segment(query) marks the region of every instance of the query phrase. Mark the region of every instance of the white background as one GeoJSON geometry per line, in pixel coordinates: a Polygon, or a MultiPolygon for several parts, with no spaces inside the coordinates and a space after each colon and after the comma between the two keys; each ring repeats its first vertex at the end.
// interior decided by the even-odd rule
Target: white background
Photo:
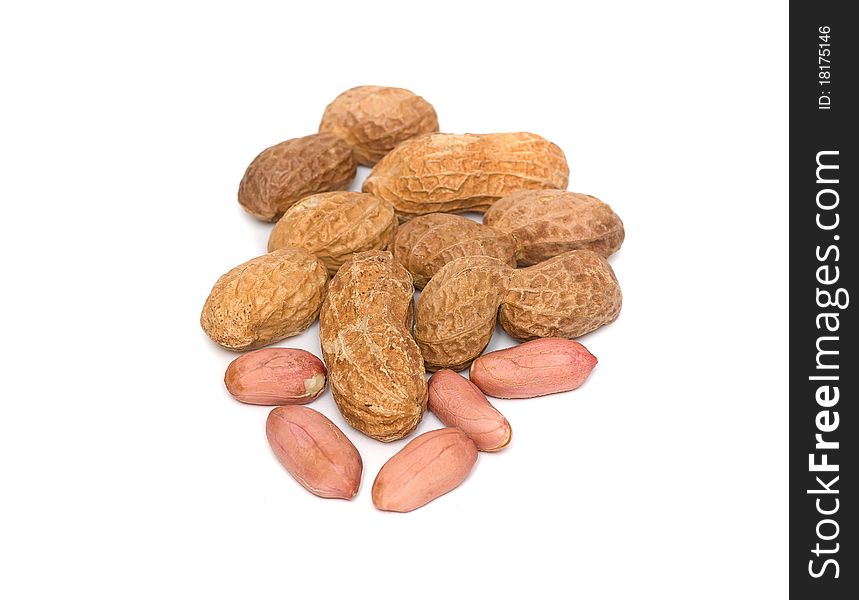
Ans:
{"type": "MultiPolygon", "coordinates": [[[[383,598],[783,598],[787,592],[787,3],[726,1],[713,8],[686,2],[529,2],[243,4],[229,11],[212,5],[35,3],[0,9],[0,145],[3,343],[0,499],[0,596],[7,598],[383,598]],[[377,512],[368,497],[377,470],[405,442],[383,445],[343,426],[363,454],[365,469],[360,493],[352,502],[320,500],[301,489],[273,458],[263,434],[267,409],[235,403],[222,388],[223,371],[234,355],[213,345],[198,327],[199,309],[218,275],[264,250],[270,226],[250,219],[236,204],[236,188],[248,161],[269,144],[314,132],[325,105],[344,89],[365,83],[411,88],[434,104],[445,132],[534,131],[561,145],[571,165],[570,188],[609,201],[627,225],[624,249],[611,259],[625,296],[618,322],[582,339],[601,362],[583,388],[570,394],[495,403],[514,426],[514,443],[500,454],[484,455],[460,489],[407,516],[377,512]]],[[[318,352],[317,326],[283,344],[318,352]]],[[[328,392],[312,406],[343,424],[328,392]]],[[[418,431],[439,427],[427,414],[418,431]]],[[[510,343],[499,333],[492,348],[510,343]]]]}

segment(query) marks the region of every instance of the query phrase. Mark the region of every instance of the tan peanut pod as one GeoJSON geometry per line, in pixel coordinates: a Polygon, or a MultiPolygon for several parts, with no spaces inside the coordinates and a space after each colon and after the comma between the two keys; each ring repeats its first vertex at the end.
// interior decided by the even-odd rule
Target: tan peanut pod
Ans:
{"type": "Polygon", "coordinates": [[[605,258],[589,250],[577,250],[565,253],[528,268],[517,270],[511,279],[499,313],[500,326],[510,335],[520,340],[549,337],[576,338],[614,321],[620,312],[622,300],[622,294],[613,270],[605,258]]]}
{"type": "Polygon", "coordinates": [[[534,266],[517,270],[491,257],[464,257],[450,262],[437,272],[424,289],[417,302],[415,336],[424,358],[426,370],[433,371],[445,368],[460,370],[470,364],[488,346],[497,319],[502,328],[515,339],[528,340],[540,337],[576,338],[615,320],[621,308],[621,291],[613,271],[605,258],[589,250],[577,250],[565,253],[534,266]]]}
{"type": "Polygon", "coordinates": [[[319,412],[305,406],[280,406],[270,413],[266,422],[266,436],[277,459],[300,484],[313,494],[323,498],[336,498],[350,500],[355,496],[359,488],[363,467],[362,460],[358,451],[352,443],[335,424],[319,412]]]}
{"type": "Polygon", "coordinates": [[[522,190],[500,199],[484,214],[483,223],[513,236],[518,244],[517,259],[519,266],[533,265],[568,251],[582,249],[592,250],[605,257],[619,250],[624,239],[624,229],[622,221],[607,204],[592,196],[559,190],[522,190]]]}
{"type": "Polygon", "coordinates": [[[370,251],[357,254],[343,265],[332,280],[320,314],[320,335],[323,357],[328,368],[330,385],[335,402],[347,422],[353,427],[373,438],[386,442],[400,439],[412,432],[420,421],[426,408],[427,392],[424,366],[420,350],[411,336],[414,290],[410,275],[388,252],[370,251]]]}
{"type": "Polygon", "coordinates": [[[327,271],[321,261],[307,251],[296,248],[285,248],[250,260],[232,269],[218,279],[204,305],[201,315],[201,326],[210,338],[225,348],[240,351],[261,347],[300,333],[312,324],[318,315],[324,298],[328,280],[327,271]]]}
{"type": "Polygon", "coordinates": [[[289,246],[302,248],[316,255],[325,265],[332,276],[348,258],[357,252],[386,249],[396,233],[397,221],[393,208],[387,201],[365,193],[338,191],[317,194],[307,197],[291,207],[277,223],[271,232],[268,244],[269,251],[289,246]]]}
{"type": "Polygon", "coordinates": [[[568,183],[569,169],[563,153],[558,146],[533,133],[459,134],[436,133],[422,136],[403,142],[378,162],[363,184],[363,190],[390,201],[401,220],[435,212],[485,211],[498,199],[520,189],[565,189],[568,183]]]}
{"type": "Polygon", "coordinates": [[[362,165],[372,166],[401,142],[426,133],[437,132],[439,127],[436,112],[430,103],[408,90],[393,87],[371,86],[359,86],[343,92],[325,109],[318,131],[333,133],[345,139],[352,147],[355,160],[362,165]]]}
{"type": "Polygon", "coordinates": [[[449,262],[458,258],[469,256],[488,256],[496,258],[514,267],[516,247],[513,239],[510,235],[483,225],[462,216],[444,213],[434,213],[417,217],[405,223],[398,231],[391,248],[395,257],[411,273],[416,288],[422,289],[436,272],[449,262]]]}
{"type": "Polygon", "coordinates": [[[422,352],[427,370],[434,371],[441,368],[448,368],[457,371],[463,369],[486,348],[494,331],[498,308],[506,293],[510,278],[515,272],[509,265],[495,258],[478,256],[457,259],[447,264],[430,280],[418,300],[416,310],[415,340],[422,352]]]}
{"type": "Polygon", "coordinates": [[[265,221],[274,221],[281,217],[289,207],[308,195],[327,191],[346,190],[356,175],[357,166],[352,156],[352,150],[347,142],[332,133],[320,133],[286,141],[266,149],[257,156],[248,167],[239,186],[238,201],[245,210],[258,219],[265,221]]]}
{"type": "Polygon", "coordinates": [[[443,369],[434,373],[428,382],[428,407],[445,425],[458,428],[474,441],[479,451],[492,452],[503,449],[511,442],[512,430],[506,418],[492,405],[478,386],[451,370],[443,369]]]}
{"type": "Polygon", "coordinates": [[[461,484],[471,471],[477,460],[477,447],[465,433],[456,428],[446,428],[425,433],[417,437],[406,445],[386,463],[379,472],[373,484],[372,497],[374,505],[377,509],[396,512],[410,512],[453,490],[461,484]]]}

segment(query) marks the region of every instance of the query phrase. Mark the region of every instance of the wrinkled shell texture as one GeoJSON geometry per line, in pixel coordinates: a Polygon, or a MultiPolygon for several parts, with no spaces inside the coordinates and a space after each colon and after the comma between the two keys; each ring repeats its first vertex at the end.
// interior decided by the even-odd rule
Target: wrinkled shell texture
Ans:
{"type": "Polygon", "coordinates": [[[507,333],[520,340],[548,337],[576,338],[613,321],[619,314],[622,298],[621,291],[613,271],[605,258],[589,250],[577,250],[565,253],[535,266],[516,270],[496,259],[488,257],[468,257],[454,260],[443,267],[430,281],[419,298],[416,310],[415,338],[423,354],[427,370],[433,371],[442,368],[461,370],[482,352],[490,340],[497,320],[507,333]]]}
{"type": "Polygon", "coordinates": [[[475,222],[465,217],[443,213],[434,213],[417,217],[405,223],[398,231],[392,247],[392,251],[397,260],[412,274],[415,286],[420,289],[426,285],[432,276],[446,264],[454,259],[469,256],[487,256],[494,257],[514,267],[516,247],[513,239],[510,235],[475,222]]]}
{"type": "Polygon", "coordinates": [[[349,144],[334,134],[320,133],[286,141],[262,151],[249,165],[239,186],[238,200],[248,213],[261,220],[274,221],[281,217],[289,207],[308,195],[327,191],[346,190],[355,176],[357,167],[349,144]]]}
{"type": "Polygon", "coordinates": [[[413,288],[410,275],[388,252],[372,251],[357,254],[343,265],[332,280],[320,316],[320,334],[323,356],[329,370],[329,379],[333,396],[343,416],[351,426],[380,441],[391,441],[403,438],[413,431],[423,416],[427,396],[424,366],[420,351],[410,333],[413,317],[413,288]]]}
{"type": "Polygon", "coordinates": [[[360,165],[372,166],[401,142],[426,133],[437,132],[439,127],[436,111],[427,101],[411,92],[401,88],[374,86],[359,86],[342,93],[325,109],[318,131],[334,133],[346,140],[352,147],[355,159],[360,165]]]}
{"type": "Polygon", "coordinates": [[[428,383],[428,408],[438,417],[441,422],[450,427],[457,427],[472,439],[480,451],[497,451],[508,445],[512,436],[512,431],[508,421],[499,411],[494,408],[480,389],[469,380],[450,370],[444,369],[433,374],[428,383]]]}
{"type": "Polygon", "coordinates": [[[568,251],[580,249],[592,250],[605,257],[619,250],[624,239],[624,230],[622,221],[607,204],[592,196],[559,190],[522,190],[499,200],[484,214],[483,223],[515,237],[519,247],[517,258],[519,266],[533,265],[568,251]]]}
{"type": "Polygon", "coordinates": [[[554,337],[577,338],[615,320],[621,310],[622,294],[613,270],[605,258],[589,250],[578,250],[565,253],[536,265],[515,271],[499,312],[499,323],[508,334],[520,340],[528,340],[540,337],[554,337]]]}
{"type": "Polygon", "coordinates": [[[406,445],[385,464],[379,472],[373,484],[372,495],[374,505],[381,510],[400,512],[412,511],[449,492],[461,484],[469,474],[477,460],[477,448],[473,441],[458,428],[446,428],[425,433],[417,437],[406,445]]]}
{"type": "Polygon", "coordinates": [[[488,353],[476,358],[470,369],[470,381],[488,395],[499,398],[528,398],[576,389],[584,382],[597,363],[597,358],[578,342],[561,338],[541,338],[506,349],[488,353]]]}
{"type": "Polygon", "coordinates": [[[327,382],[327,371],[321,360],[305,350],[290,348],[267,348],[246,353],[231,362],[226,371],[224,380],[226,388],[233,397],[242,402],[250,404],[267,405],[305,404],[316,399],[325,389],[327,382]]]}
{"type": "Polygon", "coordinates": [[[407,219],[418,215],[439,212],[485,211],[498,199],[520,189],[565,189],[568,183],[569,169],[563,153],[559,147],[537,135],[529,133],[469,134],[462,135],[438,133],[427,135],[404,142],[384,157],[374,168],[364,183],[363,190],[390,201],[401,219],[407,219]]]}
{"type": "Polygon", "coordinates": [[[357,449],[336,425],[318,411],[302,406],[282,406],[275,409],[269,414],[266,424],[267,439],[277,459],[296,480],[311,493],[324,498],[352,499],[359,489],[363,467],[362,460],[357,449]]]}
{"type": "Polygon", "coordinates": [[[397,220],[392,206],[386,201],[364,193],[339,191],[312,195],[292,206],[277,223],[271,232],[268,244],[269,251],[289,246],[302,248],[316,255],[325,265],[332,276],[348,258],[357,252],[386,249],[397,231],[397,220]]]}
{"type": "Polygon", "coordinates": [[[505,263],[490,257],[467,257],[452,261],[443,267],[429,282],[418,299],[416,311],[415,340],[421,349],[427,370],[447,368],[457,371],[467,366],[488,344],[494,331],[498,308],[504,297],[514,270],[505,263]]]}
{"type": "Polygon", "coordinates": [[[210,338],[226,348],[239,351],[261,347],[299,333],[311,325],[317,316],[325,296],[328,274],[323,264],[316,257],[302,249],[286,248],[250,260],[234,268],[219,278],[204,305],[201,316],[201,326],[210,338]]]}

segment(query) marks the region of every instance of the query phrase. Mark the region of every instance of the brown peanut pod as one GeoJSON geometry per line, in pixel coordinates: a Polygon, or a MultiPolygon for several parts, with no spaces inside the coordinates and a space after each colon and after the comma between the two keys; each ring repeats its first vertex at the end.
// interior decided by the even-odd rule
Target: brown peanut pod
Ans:
{"type": "Polygon", "coordinates": [[[340,411],[351,426],[380,441],[392,441],[407,436],[420,422],[426,406],[426,383],[424,366],[420,350],[411,336],[413,316],[413,288],[410,275],[388,252],[371,251],[357,254],[343,265],[332,280],[320,316],[320,337],[323,355],[328,368],[332,393],[340,411]]]}
{"type": "Polygon", "coordinates": [[[423,354],[427,370],[434,371],[443,368],[461,370],[481,353],[491,339],[496,319],[508,334],[520,340],[548,337],[576,338],[615,320],[620,312],[622,299],[621,292],[613,271],[605,258],[589,250],[577,250],[568,252],[528,268],[515,270],[496,259],[485,257],[468,257],[457,259],[447,264],[431,279],[418,300],[416,314],[415,338],[423,354]]]}
{"type": "Polygon", "coordinates": [[[436,112],[430,103],[408,90],[393,87],[371,86],[360,86],[344,91],[326,108],[318,131],[333,133],[345,139],[352,147],[355,160],[362,165],[372,166],[401,142],[423,134],[438,131],[438,122],[436,112]]]}
{"type": "Polygon", "coordinates": [[[494,408],[480,389],[469,380],[448,369],[443,369],[434,373],[428,383],[428,407],[446,426],[459,428],[475,443],[479,451],[491,452],[500,450],[508,445],[512,437],[512,430],[506,418],[494,408]]]}
{"type": "Polygon", "coordinates": [[[478,256],[457,259],[447,264],[430,280],[418,300],[416,310],[415,339],[423,355],[426,369],[432,371],[447,368],[457,371],[465,367],[485,349],[493,334],[499,305],[506,294],[507,287],[514,270],[505,263],[492,257],[478,256]]]}
{"type": "Polygon", "coordinates": [[[353,158],[351,148],[347,142],[332,133],[320,133],[286,141],[266,149],[257,156],[248,167],[239,186],[238,201],[245,210],[258,219],[265,221],[275,221],[283,215],[288,208],[306,196],[327,191],[346,190],[356,175],[357,166],[353,158]]]}
{"type": "Polygon", "coordinates": [[[470,381],[488,395],[499,398],[528,398],[576,389],[585,381],[597,363],[597,359],[579,342],[561,338],[541,338],[505,349],[485,354],[477,358],[470,367],[470,381]]]}
{"type": "Polygon", "coordinates": [[[533,133],[466,134],[462,135],[438,133],[426,135],[403,142],[378,162],[363,184],[363,190],[388,200],[394,207],[402,221],[419,215],[437,212],[485,211],[498,199],[520,189],[565,189],[568,183],[569,169],[563,153],[558,146],[533,133]]]}
{"type": "Polygon", "coordinates": [[[313,254],[323,262],[332,276],[344,262],[357,252],[386,249],[397,231],[397,220],[393,208],[387,201],[365,193],[337,191],[311,195],[292,206],[277,223],[271,232],[268,244],[269,251],[289,246],[302,248],[313,254]]]}
{"type": "Polygon", "coordinates": [[[518,244],[517,259],[519,266],[533,265],[568,251],[583,249],[590,250],[607,257],[619,250],[624,239],[624,230],[622,221],[607,204],[592,196],[559,190],[521,190],[499,200],[484,214],[483,223],[513,236],[518,244]]]}
{"type": "Polygon", "coordinates": [[[511,279],[499,313],[499,323],[508,334],[519,340],[528,340],[540,337],[576,338],[614,321],[620,312],[622,300],[622,294],[613,270],[605,258],[589,250],[578,250],[568,252],[528,268],[517,270],[511,279]]]}
{"type": "Polygon", "coordinates": [[[515,266],[516,247],[513,238],[507,234],[458,215],[443,213],[434,213],[417,217],[407,222],[399,228],[391,248],[396,259],[411,273],[416,288],[422,289],[435,274],[447,263],[458,258],[470,256],[488,256],[496,258],[511,266],[515,266]]]}
{"type": "Polygon", "coordinates": [[[324,498],[352,499],[359,489],[363,467],[362,460],[357,449],[339,428],[325,416],[311,408],[300,406],[279,406],[270,413],[266,422],[266,436],[277,459],[296,480],[311,493],[324,498]]]}
{"type": "Polygon", "coordinates": [[[372,495],[374,506],[381,510],[397,512],[410,512],[453,490],[461,484],[469,474],[477,460],[477,447],[465,433],[456,428],[446,428],[425,433],[417,437],[406,445],[386,463],[379,472],[373,484],[372,495]]]}
{"type": "Polygon", "coordinates": [[[232,269],[218,279],[204,305],[200,321],[203,329],[212,340],[228,349],[240,351],[261,347],[302,332],[313,323],[319,313],[326,291],[328,275],[324,265],[313,255],[299,248],[284,248],[248,261],[232,269]]]}
{"type": "Polygon", "coordinates": [[[275,405],[306,404],[316,399],[324,390],[327,384],[327,371],[321,360],[307,351],[293,348],[267,348],[246,353],[231,362],[226,371],[224,380],[226,388],[233,397],[244,403],[260,405],[275,405]]]}

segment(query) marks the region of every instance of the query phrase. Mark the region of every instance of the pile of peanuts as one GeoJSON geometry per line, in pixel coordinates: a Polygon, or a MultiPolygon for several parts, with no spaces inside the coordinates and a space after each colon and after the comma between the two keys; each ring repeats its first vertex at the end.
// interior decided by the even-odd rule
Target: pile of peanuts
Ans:
{"type": "Polygon", "coordinates": [[[229,270],[216,282],[203,307],[200,324],[214,342],[242,354],[228,365],[224,379],[228,393],[241,402],[275,407],[266,421],[266,435],[276,458],[301,485],[318,497],[352,499],[358,493],[363,471],[361,455],[343,431],[321,413],[305,405],[318,399],[328,387],[348,426],[383,443],[402,439],[413,434],[428,407],[446,427],[416,436],[382,466],[372,486],[372,503],[382,511],[409,512],[460,486],[477,462],[478,452],[497,452],[511,443],[512,426],[487,398],[528,398],[577,389],[585,382],[598,360],[575,339],[615,320],[621,310],[621,291],[607,257],[619,250],[625,236],[622,221],[607,204],[592,196],[566,191],[570,171],[561,148],[532,133],[440,134],[435,109],[424,99],[403,88],[362,86],[345,91],[325,109],[318,133],[280,143],[263,151],[249,165],[239,187],[239,204],[258,220],[275,221],[266,253],[229,270]],[[306,330],[318,318],[323,360],[300,348],[266,347],[306,330]],[[497,324],[522,344],[484,354],[497,324]],[[360,164],[373,167],[360,192],[347,192],[360,164]],[[482,223],[452,213],[483,212],[482,223]],[[469,368],[468,379],[456,373],[469,368]]]}

